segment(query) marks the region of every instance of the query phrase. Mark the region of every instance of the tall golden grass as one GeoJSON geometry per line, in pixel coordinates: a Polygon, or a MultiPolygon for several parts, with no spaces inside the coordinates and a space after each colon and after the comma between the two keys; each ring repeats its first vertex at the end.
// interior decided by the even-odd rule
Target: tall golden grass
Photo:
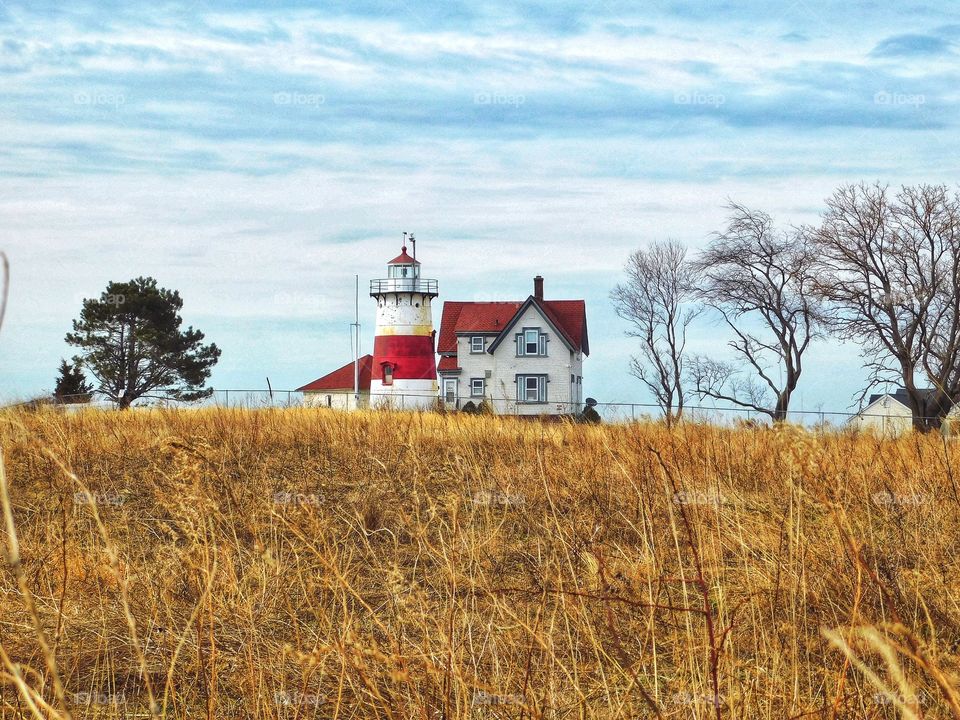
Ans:
{"type": "Polygon", "coordinates": [[[0,477],[6,563],[0,586],[0,717],[309,718],[960,718],[960,500],[954,447],[939,437],[880,438],[779,429],[728,429],[697,424],[584,426],[458,415],[221,409],[114,413],[9,412],[0,416],[5,480],[0,477]]]}

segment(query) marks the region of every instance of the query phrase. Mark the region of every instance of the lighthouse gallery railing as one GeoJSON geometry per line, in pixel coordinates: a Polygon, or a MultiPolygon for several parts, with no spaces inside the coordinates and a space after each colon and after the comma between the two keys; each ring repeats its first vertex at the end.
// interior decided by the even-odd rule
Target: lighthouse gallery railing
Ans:
{"type": "Polygon", "coordinates": [[[385,279],[375,279],[370,281],[370,295],[377,295],[392,292],[408,292],[421,293],[433,295],[438,295],[438,285],[437,280],[433,279],[409,278],[389,278],[385,279]]]}

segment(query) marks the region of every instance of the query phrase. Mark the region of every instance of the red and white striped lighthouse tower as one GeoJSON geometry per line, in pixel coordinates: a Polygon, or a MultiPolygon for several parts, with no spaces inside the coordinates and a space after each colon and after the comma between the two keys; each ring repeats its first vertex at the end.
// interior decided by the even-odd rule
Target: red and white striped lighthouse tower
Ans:
{"type": "Polygon", "coordinates": [[[414,251],[413,257],[407,254],[407,248],[404,243],[401,254],[387,264],[387,278],[371,280],[370,295],[377,301],[377,312],[371,383],[371,404],[410,409],[429,408],[436,402],[438,391],[432,313],[432,299],[438,296],[437,280],[421,278],[421,264],[416,260],[415,239],[411,233],[410,241],[414,251]]]}

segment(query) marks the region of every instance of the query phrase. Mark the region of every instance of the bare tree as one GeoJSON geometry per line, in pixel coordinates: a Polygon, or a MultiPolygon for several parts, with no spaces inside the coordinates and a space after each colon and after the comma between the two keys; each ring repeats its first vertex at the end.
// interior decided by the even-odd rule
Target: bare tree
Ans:
{"type": "Polygon", "coordinates": [[[960,396],[960,197],[943,186],[904,187],[892,198],[887,186],[859,184],[840,187],[828,201],[823,224],[814,234],[821,271],[820,292],[831,305],[830,323],[840,338],[859,342],[869,375],[867,386],[859,398],[860,404],[876,384],[894,381],[906,388],[916,430],[925,431],[938,428],[960,396]]]}
{"type": "Polygon", "coordinates": [[[640,353],[631,358],[631,373],[646,385],[662,409],[668,426],[681,418],[684,405],[684,356],[688,327],[700,310],[690,305],[694,298],[695,275],[686,259],[687,249],[679,243],[668,241],[654,243],[631,254],[625,266],[626,282],[616,286],[610,294],[618,315],[632,325],[626,335],[640,339],[640,353]]]}
{"type": "Polygon", "coordinates": [[[728,344],[746,364],[720,361],[700,356],[692,358],[690,373],[696,391],[700,396],[723,400],[767,415],[776,423],[786,419],[791,397],[801,376],[803,355],[819,331],[817,300],[814,295],[813,254],[803,231],[779,231],[768,214],[731,203],[728,225],[696,260],[694,266],[704,279],[700,294],[704,303],[716,311],[735,336],[728,344]]]}

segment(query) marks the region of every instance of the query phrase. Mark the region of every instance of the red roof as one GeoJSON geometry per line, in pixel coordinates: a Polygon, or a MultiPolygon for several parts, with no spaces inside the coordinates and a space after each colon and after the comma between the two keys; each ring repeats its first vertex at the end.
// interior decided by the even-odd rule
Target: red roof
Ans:
{"type": "Polygon", "coordinates": [[[458,358],[454,356],[442,356],[437,366],[437,371],[452,371],[459,370],[458,362],[458,358]]]}
{"type": "Polygon", "coordinates": [[[576,349],[589,355],[589,345],[587,336],[585,304],[584,300],[546,300],[538,303],[548,317],[561,332],[566,335],[569,342],[576,349]]]}
{"type": "Polygon", "coordinates": [[[392,260],[388,263],[389,265],[398,264],[420,264],[419,262],[407,254],[407,247],[403,245],[401,254],[392,260]]]}
{"type": "Polygon", "coordinates": [[[437,348],[438,352],[457,352],[456,338],[456,332],[501,332],[511,320],[523,303],[519,302],[474,302],[449,301],[444,302],[437,348]]]}
{"type": "MultiPolygon", "coordinates": [[[[444,303],[437,349],[440,353],[457,351],[456,334],[469,332],[500,333],[507,327],[525,302],[467,302],[449,301],[444,303]]],[[[581,300],[550,300],[540,301],[530,298],[556,327],[574,349],[589,354],[586,326],[585,301],[581,300]]]]}
{"type": "MultiPolygon", "coordinates": [[[[300,392],[331,390],[354,390],[354,363],[350,362],[342,367],[296,390],[300,392]]],[[[359,386],[361,391],[369,391],[371,384],[371,373],[373,361],[373,356],[368,354],[359,358],[359,386]]]]}

